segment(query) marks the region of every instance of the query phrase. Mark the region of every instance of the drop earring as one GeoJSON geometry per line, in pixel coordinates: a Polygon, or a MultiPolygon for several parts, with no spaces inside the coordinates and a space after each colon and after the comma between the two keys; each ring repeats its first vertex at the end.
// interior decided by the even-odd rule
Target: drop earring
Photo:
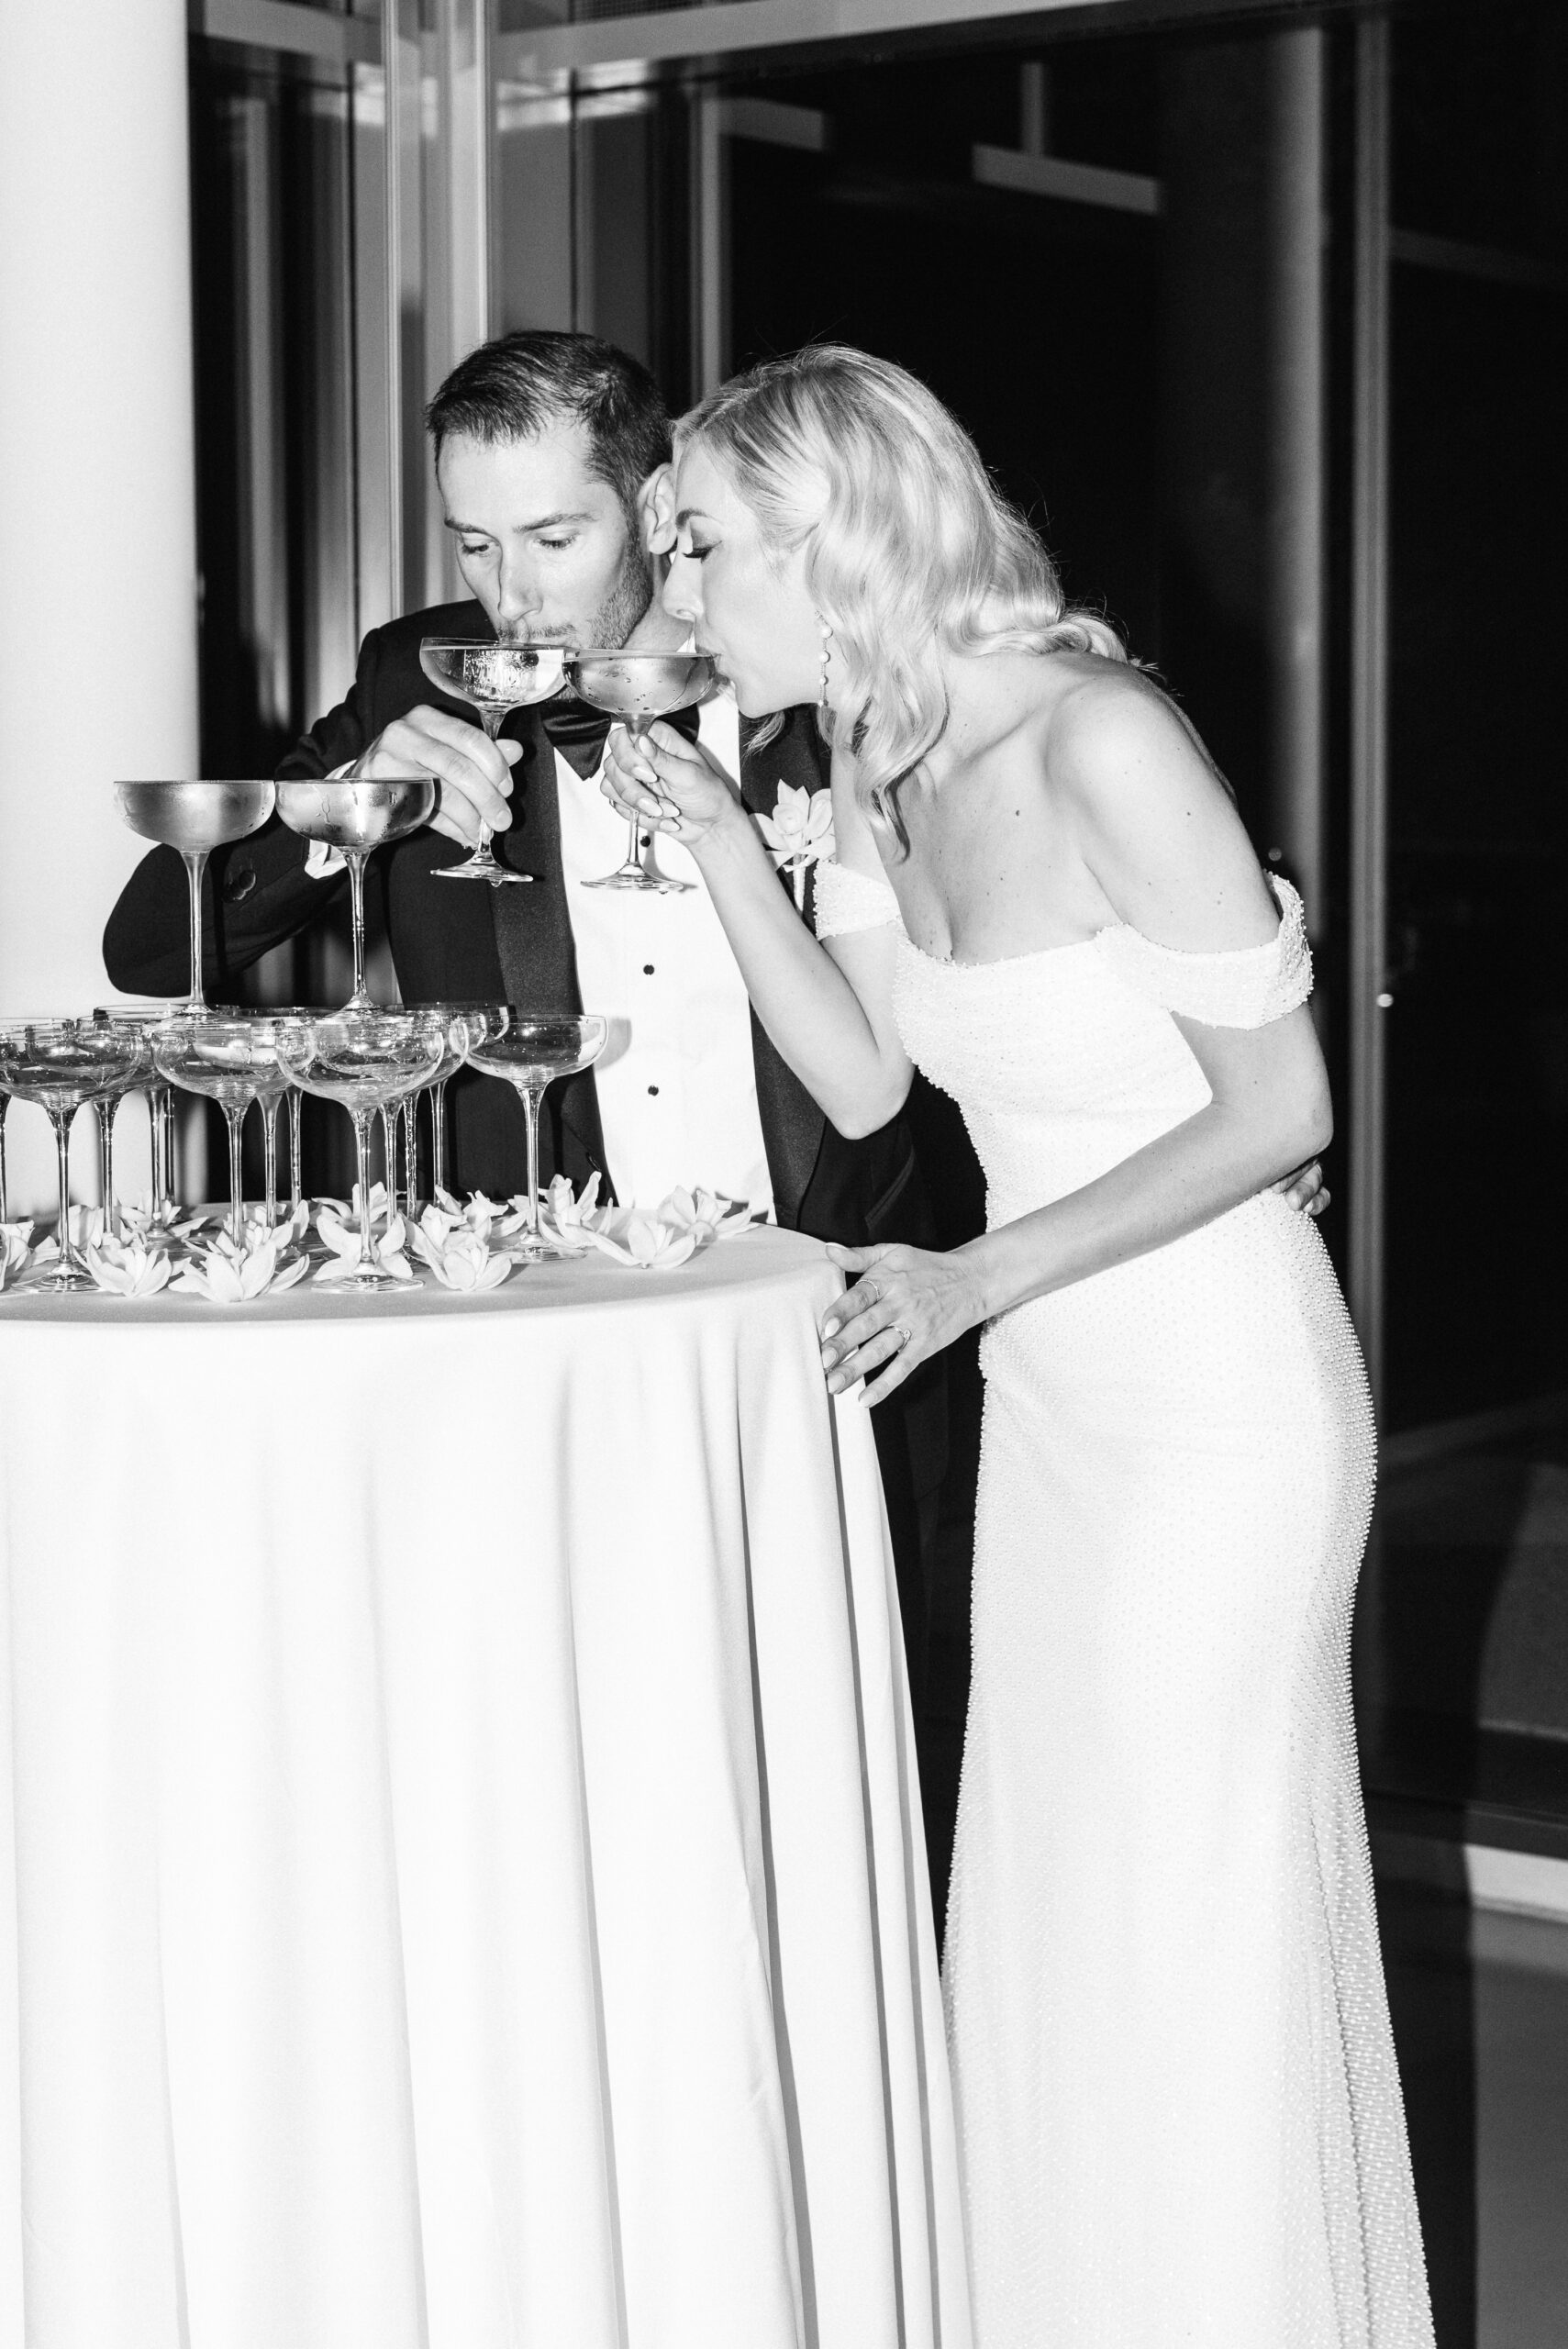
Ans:
{"type": "Polygon", "coordinates": [[[818,708],[825,712],[828,709],[828,686],[831,649],[834,631],[830,622],[824,617],[818,614],[817,622],[822,640],[821,665],[821,681],[818,700],[818,708]]]}

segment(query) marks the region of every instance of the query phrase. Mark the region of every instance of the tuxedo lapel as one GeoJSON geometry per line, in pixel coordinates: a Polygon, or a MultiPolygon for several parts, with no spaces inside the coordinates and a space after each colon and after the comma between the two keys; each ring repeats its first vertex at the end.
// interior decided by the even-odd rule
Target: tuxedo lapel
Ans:
{"type": "MultiPolygon", "coordinates": [[[[782,1224],[794,1225],[819,1159],[826,1125],[824,1113],[773,1046],[753,1010],[751,1027],[758,1102],[777,1218],[782,1224]]],[[[757,725],[741,718],[741,787],[742,801],[752,814],[772,815],[784,784],[814,791],[825,786],[826,751],[816,732],[814,713],[806,707],[789,711],[782,732],[759,751],[751,746],[757,725]]],[[[793,895],[789,876],[780,874],[780,885],[793,895]]]]}
{"type": "MultiPolygon", "coordinates": [[[[506,885],[486,889],[506,1000],[519,1008],[583,1010],[562,859],[557,772],[554,751],[544,735],[536,710],[514,712],[502,729],[506,738],[522,742],[523,755],[515,770],[511,826],[495,838],[497,861],[533,877],[529,886],[506,885]]],[[[546,1097],[546,1113],[574,1135],[592,1168],[606,1166],[602,1128],[592,1072],[558,1081],[546,1097]]]]}

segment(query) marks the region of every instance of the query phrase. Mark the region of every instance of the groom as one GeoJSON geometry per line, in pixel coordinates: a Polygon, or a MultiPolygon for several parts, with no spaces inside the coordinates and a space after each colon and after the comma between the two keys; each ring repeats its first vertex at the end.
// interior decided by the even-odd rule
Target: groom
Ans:
{"type": "MultiPolygon", "coordinates": [[[[698,1184],[769,1207],[779,1224],[848,1243],[932,1241],[930,1209],[904,1116],[859,1141],[837,1134],[759,1025],[706,891],[658,896],[584,888],[623,859],[628,829],[598,792],[606,724],[581,704],[514,712],[492,744],[467,705],[440,695],[420,672],[423,635],[516,638],[561,646],[675,648],[684,639],[657,599],[672,524],[670,418],[651,375],[627,353],[588,336],[528,330],[483,345],[453,370],[427,411],[445,518],[472,600],[406,615],[366,637],[348,697],[304,736],[278,771],[283,778],[429,770],[440,783],[434,826],[377,856],[391,951],[404,1000],[502,1001],[606,1012],[612,1039],[597,1067],[551,1087],[541,1121],[541,1176],[601,1177],[601,1193],[652,1208],[675,1183],[698,1184]],[[476,842],[482,823],[493,828],[496,859],[530,883],[495,887],[439,877],[476,842]]],[[[213,856],[206,987],[222,1000],[239,972],[317,920],[345,886],[339,863],[272,820],[261,833],[213,856]]],[[[946,1450],[945,1384],[937,1365],[874,1412],[913,1681],[918,1688],[928,1602],[924,1557],[946,1450]]],[[[104,941],[109,979],[128,993],[174,994],[187,985],[185,878],[175,852],[160,847],[141,862],[112,913],[104,941]]],[[[731,700],[723,696],[697,713],[698,740],[755,814],[772,816],[784,786],[811,794],[827,786],[827,756],[809,709],[790,712],[782,734],[754,755],[731,700]]],[[[514,1089],[462,1072],[449,1091],[455,1182],[501,1197],[516,1189],[526,1141],[514,1089]]],[[[672,877],[685,860],[660,847],[672,877]]]]}

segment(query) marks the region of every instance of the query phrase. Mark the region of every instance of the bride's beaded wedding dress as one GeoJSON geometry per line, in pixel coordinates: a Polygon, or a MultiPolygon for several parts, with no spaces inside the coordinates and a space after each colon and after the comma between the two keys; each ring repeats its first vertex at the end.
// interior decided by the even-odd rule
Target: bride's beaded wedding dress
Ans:
{"type": "MultiPolygon", "coordinates": [[[[997,1318],[982,1340],[986,1391],[974,1564],[973,1666],[944,1972],[980,2349],[1424,2349],[1433,2336],[1379,1951],[1349,1694],[1349,1624],[1373,1493],[1373,1431],[1358,1346],[1315,1224],[1266,1192],[1183,1239],[997,1318]]],[[[1303,1002],[1312,983],[1298,898],[1284,885],[1278,939],[1254,951],[1176,954],[1120,926],[1077,944],[973,966],[933,960],[899,937],[894,1008],[916,1064],[960,1102],[987,1178],[990,1224],[1006,1223],[1084,1185],[1200,1109],[1210,1095],[1173,1017],[1254,1028],[1303,1002]]],[[[896,920],[891,893],[833,866],[818,869],[819,934],[896,920]]]]}

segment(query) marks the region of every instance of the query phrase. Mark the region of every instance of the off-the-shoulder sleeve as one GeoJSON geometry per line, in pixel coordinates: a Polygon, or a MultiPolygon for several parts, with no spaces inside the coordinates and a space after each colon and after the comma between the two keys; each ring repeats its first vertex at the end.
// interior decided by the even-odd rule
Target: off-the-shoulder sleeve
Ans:
{"type": "Polygon", "coordinates": [[[1259,947],[1210,952],[1185,952],[1160,946],[1127,925],[1101,932],[1096,944],[1119,975],[1131,987],[1173,1013],[1209,1026],[1255,1029],[1276,1019],[1305,1002],[1312,991],[1313,974],[1301,898],[1290,883],[1272,874],[1269,880],[1280,907],[1281,918],[1276,937],[1259,947]]]}
{"type": "Polygon", "coordinates": [[[824,860],[815,868],[814,920],[817,940],[888,926],[901,926],[896,897],[889,885],[841,866],[836,860],[824,860]]]}

